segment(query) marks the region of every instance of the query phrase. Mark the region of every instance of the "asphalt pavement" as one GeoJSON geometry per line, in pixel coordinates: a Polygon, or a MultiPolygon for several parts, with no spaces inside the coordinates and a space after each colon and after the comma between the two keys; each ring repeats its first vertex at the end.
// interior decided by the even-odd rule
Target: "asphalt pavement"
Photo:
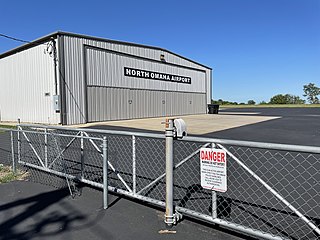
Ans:
{"type": "Polygon", "coordinates": [[[222,114],[232,114],[236,113],[241,115],[241,113],[247,115],[247,113],[255,113],[255,115],[278,117],[280,117],[275,119],[258,123],[225,130],[212,132],[202,136],[238,140],[265,142],[300,145],[315,146],[320,146],[320,108],[239,108],[237,109],[226,109],[221,111],[222,114]]]}
{"type": "Polygon", "coordinates": [[[238,234],[213,226],[187,219],[182,221],[168,233],[163,222],[164,211],[160,209],[111,194],[109,196],[110,204],[107,210],[102,209],[102,195],[101,191],[86,187],[81,188],[81,195],[71,198],[68,188],[57,189],[53,187],[44,185],[38,183],[23,181],[16,181],[0,185],[0,240],[19,239],[19,240],[44,239],[66,239],[87,240],[102,239],[113,240],[140,239],[138,240],[149,239],[161,240],[172,239],[191,240],[198,239],[239,240],[248,238],[238,234]]]}

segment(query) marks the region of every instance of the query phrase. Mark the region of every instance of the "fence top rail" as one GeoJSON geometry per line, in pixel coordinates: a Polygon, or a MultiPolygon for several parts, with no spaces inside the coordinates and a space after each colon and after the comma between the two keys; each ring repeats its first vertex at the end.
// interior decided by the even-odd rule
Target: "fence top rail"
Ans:
{"type": "MultiPolygon", "coordinates": [[[[274,143],[260,142],[237,140],[219,139],[193,136],[187,136],[182,139],[178,141],[198,142],[205,143],[216,143],[228,145],[237,146],[256,148],[264,149],[285,151],[298,152],[311,153],[320,154],[320,147],[315,146],[311,146],[295,145],[274,143]]],[[[31,124],[21,124],[17,126],[26,127],[42,128],[62,130],[79,131],[94,133],[107,134],[117,135],[136,136],[152,138],[165,139],[165,135],[163,134],[150,133],[140,132],[122,131],[112,130],[92,129],[86,128],[70,128],[58,126],[51,126],[31,124]]]]}
{"type": "Polygon", "coordinates": [[[94,140],[98,140],[103,141],[103,138],[87,136],[73,135],[64,134],[56,133],[46,132],[48,133],[35,131],[25,130],[24,129],[20,130],[16,129],[0,128],[0,131],[14,132],[29,133],[35,133],[43,135],[49,135],[65,137],[76,138],[89,139],[94,140]]]}
{"type": "Polygon", "coordinates": [[[285,144],[274,143],[262,142],[258,142],[237,140],[219,139],[212,138],[196,137],[186,137],[182,139],[184,140],[182,141],[200,142],[204,142],[208,143],[209,142],[219,144],[230,145],[234,146],[247,147],[263,149],[276,150],[283,151],[298,152],[311,153],[320,154],[320,147],[314,146],[295,145],[285,144]]]}
{"type": "Polygon", "coordinates": [[[80,131],[90,133],[110,134],[115,135],[120,135],[133,136],[131,135],[143,137],[156,138],[163,139],[165,138],[164,134],[151,133],[141,132],[122,131],[116,130],[95,129],[89,128],[75,128],[56,126],[41,125],[33,124],[21,124],[16,126],[26,127],[43,128],[61,130],[75,131],[79,132],[80,131]]]}

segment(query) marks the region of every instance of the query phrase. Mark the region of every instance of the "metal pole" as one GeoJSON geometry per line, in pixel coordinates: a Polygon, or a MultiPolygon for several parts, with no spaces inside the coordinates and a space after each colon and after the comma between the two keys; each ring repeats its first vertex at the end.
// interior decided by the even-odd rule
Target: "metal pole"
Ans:
{"type": "Polygon", "coordinates": [[[48,138],[47,128],[45,128],[45,136],[44,134],[45,140],[45,166],[47,169],[48,165],[48,141],[47,136],[48,138]]]}
{"type": "Polygon", "coordinates": [[[84,141],[83,137],[84,135],[82,131],[80,135],[81,136],[80,140],[81,156],[81,174],[80,178],[83,179],[84,179],[84,141]]]}
{"type": "Polygon", "coordinates": [[[20,119],[18,119],[18,124],[17,128],[18,130],[17,134],[18,144],[18,163],[22,162],[21,161],[21,146],[20,131],[21,130],[20,123],[20,119]]]}
{"type": "Polygon", "coordinates": [[[175,223],[173,205],[173,147],[174,127],[174,123],[173,119],[166,119],[166,127],[165,131],[166,141],[166,207],[165,222],[168,227],[173,227],[171,226],[175,223]]]}
{"type": "Polygon", "coordinates": [[[16,166],[14,154],[14,142],[13,135],[13,131],[10,131],[11,141],[11,146],[12,162],[12,170],[15,175],[16,173],[16,166]]]}
{"type": "Polygon", "coordinates": [[[103,208],[106,209],[108,208],[108,174],[107,153],[107,137],[103,137],[103,142],[102,146],[103,150],[103,208]]]}
{"type": "Polygon", "coordinates": [[[136,191],[136,139],[134,135],[132,135],[132,162],[133,160],[132,164],[133,180],[132,178],[133,182],[133,192],[135,195],[136,191]]]}
{"type": "Polygon", "coordinates": [[[212,191],[212,217],[213,219],[217,218],[217,196],[215,191],[212,191]]]}
{"type": "MultiPolygon", "coordinates": [[[[213,219],[217,218],[217,196],[216,192],[212,190],[212,217],[213,219]]],[[[211,146],[211,148],[215,148],[215,143],[212,143],[211,146]]]]}

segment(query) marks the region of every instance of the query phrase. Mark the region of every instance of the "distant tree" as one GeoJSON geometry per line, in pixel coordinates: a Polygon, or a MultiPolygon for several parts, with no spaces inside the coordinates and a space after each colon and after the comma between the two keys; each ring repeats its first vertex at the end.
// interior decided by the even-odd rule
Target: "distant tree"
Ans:
{"type": "Polygon", "coordinates": [[[212,98],[211,103],[212,104],[222,104],[223,102],[223,100],[222,99],[214,100],[212,98]]]}
{"type": "Polygon", "coordinates": [[[246,104],[242,102],[240,103],[238,104],[240,105],[244,105],[246,104]]]}
{"type": "Polygon", "coordinates": [[[320,102],[319,101],[318,95],[320,95],[320,88],[318,87],[313,83],[309,83],[309,84],[303,86],[303,90],[305,94],[303,96],[307,97],[308,101],[312,104],[316,104],[320,102]]]}
{"type": "Polygon", "coordinates": [[[257,103],[253,100],[248,100],[247,104],[250,105],[255,105],[257,103]]]}
{"type": "Polygon", "coordinates": [[[273,96],[270,100],[270,104],[287,104],[287,100],[285,96],[286,95],[280,94],[273,96]]]}
{"type": "Polygon", "coordinates": [[[305,104],[305,100],[299,98],[301,97],[293,95],[287,94],[285,96],[287,100],[287,104],[305,104]]]}
{"type": "Polygon", "coordinates": [[[228,105],[238,105],[238,103],[236,102],[224,101],[226,100],[218,99],[217,101],[212,99],[211,102],[213,104],[228,105]]]}
{"type": "Polygon", "coordinates": [[[293,95],[289,94],[279,94],[277,95],[276,95],[271,98],[269,103],[272,104],[303,104],[306,102],[303,100],[299,98],[301,97],[293,95]]]}
{"type": "Polygon", "coordinates": [[[267,102],[263,101],[262,101],[258,104],[260,105],[264,105],[269,104],[267,102]]]}

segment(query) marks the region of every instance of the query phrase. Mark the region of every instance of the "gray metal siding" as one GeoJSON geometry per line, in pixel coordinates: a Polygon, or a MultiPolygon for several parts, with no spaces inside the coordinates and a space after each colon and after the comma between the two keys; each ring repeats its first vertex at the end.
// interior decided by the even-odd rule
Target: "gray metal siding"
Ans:
{"type": "Polygon", "coordinates": [[[207,70],[206,73],[206,93],[207,91],[206,98],[206,102],[207,104],[211,104],[212,94],[212,70],[207,70]]]}
{"type": "Polygon", "coordinates": [[[168,116],[203,113],[205,110],[204,102],[205,102],[205,93],[191,93],[149,90],[106,87],[90,86],[92,87],[88,87],[88,121],[91,122],[111,120],[127,119],[151,117],[168,116]]]}
{"type": "MultiPolygon", "coordinates": [[[[85,45],[93,46],[129,54],[159,61],[160,55],[164,54],[167,61],[168,62],[209,72],[210,70],[202,66],[200,66],[192,62],[169,53],[159,50],[121,44],[112,43],[77,37],[69,36],[63,36],[64,44],[65,72],[64,78],[66,83],[65,90],[66,88],[66,110],[67,124],[71,124],[86,123],[86,85],[85,80],[86,72],[94,71],[97,73],[104,71],[92,70],[99,68],[106,68],[106,63],[109,70],[117,67],[119,57],[113,57],[117,61],[112,62],[108,61],[104,64],[98,61],[95,65],[91,64],[87,70],[86,67],[85,55],[88,54],[91,58],[93,54],[100,55],[96,52],[94,53],[85,51],[85,45]]],[[[177,90],[163,83],[154,83],[152,84],[159,84],[153,88],[158,87],[161,91],[163,86],[164,89],[177,90]]],[[[142,85],[147,83],[145,79],[140,79],[140,85],[135,86],[123,85],[125,87],[147,88],[142,85]]],[[[203,86],[193,85],[194,89],[186,90],[192,92],[203,91],[203,86]]],[[[182,85],[177,88],[181,91],[186,91],[182,85]]],[[[170,71],[169,65],[162,71],[170,71]]],[[[106,56],[99,56],[100,59],[106,59],[106,56]]],[[[202,74],[201,71],[193,74],[202,74]]],[[[209,80],[206,76],[207,86],[209,80]]],[[[147,65],[151,67],[151,62],[147,65]]],[[[163,64],[159,63],[159,67],[163,64]]],[[[175,71],[172,67],[171,71],[175,71]]],[[[206,113],[204,109],[202,113],[206,113]]],[[[145,64],[141,62],[138,64],[145,64]]],[[[125,59],[127,62],[129,59],[125,59]]],[[[103,52],[99,54],[102,55],[103,52]]]]}
{"type": "Polygon", "coordinates": [[[17,53],[0,59],[0,121],[17,121],[18,117],[23,122],[43,123],[56,124],[60,122],[60,115],[54,112],[52,95],[54,94],[54,74],[53,59],[47,54],[43,54],[46,46],[42,44],[17,53]],[[45,93],[50,93],[50,96],[45,96],[45,93]]]}
{"type": "Polygon", "coordinates": [[[192,70],[183,68],[145,60],[136,58],[131,56],[125,56],[109,52],[107,52],[88,48],[90,49],[86,49],[86,70],[87,76],[86,75],[87,85],[91,85],[112,87],[135,88],[142,89],[175,91],[192,92],[200,92],[205,93],[206,80],[205,72],[192,70]],[[124,76],[124,67],[132,68],[178,75],[191,77],[191,84],[186,84],[155,80],[130,77],[124,76]]]}
{"type": "Polygon", "coordinates": [[[128,99],[129,89],[112,88],[92,87],[88,87],[88,120],[89,122],[109,120],[126,119],[128,114],[129,108],[128,99]]]}

